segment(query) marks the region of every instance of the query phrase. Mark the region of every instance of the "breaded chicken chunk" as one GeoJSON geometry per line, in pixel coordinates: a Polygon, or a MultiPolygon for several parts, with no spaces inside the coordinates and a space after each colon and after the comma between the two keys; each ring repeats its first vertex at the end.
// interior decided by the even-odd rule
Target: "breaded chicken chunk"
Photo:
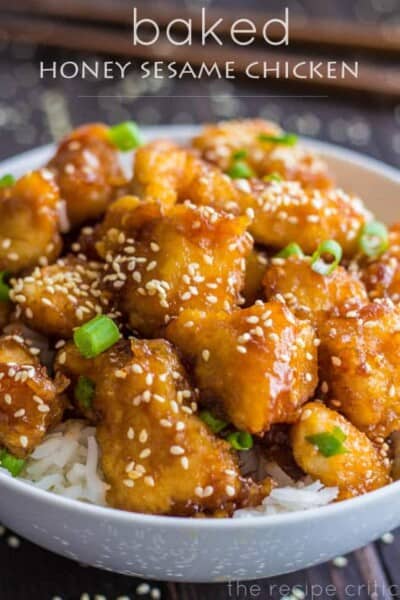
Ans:
{"type": "Polygon", "coordinates": [[[310,320],[317,325],[329,316],[344,315],[368,303],[368,297],[365,287],[356,276],[350,273],[344,268],[339,266],[329,275],[322,275],[312,270],[309,258],[293,257],[285,258],[275,258],[271,259],[266,270],[263,282],[266,299],[270,299],[279,294],[283,296],[288,305],[297,317],[310,320]]]}
{"type": "Polygon", "coordinates": [[[55,260],[61,251],[61,239],[59,231],[59,195],[57,187],[49,170],[44,169],[26,174],[13,185],[0,188],[0,270],[15,273],[32,268],[38,264],[46,264],[55,260]]]}
{"type": "Polygon", "coordinates": [[[57,392],[56,386],[48,376],[46,370],[32,354],[19,336],[2,336],[0,340],[0,444],[5,446],[11,453],[19,457],[23,457],[29,454],[41,441],[47,431],[61,420],[64,407],[63,402],[57,392]]]}
{"type": "Polygon", "coordinates": [[[72,226],[76,226],[88,220],[98,218],[104,213],[107,207],[115,198],[118,192],[118,188],[126,184],[126,179],[120,166],[118,149],[111,142],[109,136],[109,128],[103,124],[97,123],[82,126],[75,130],[62,140],[55,155],[48,164],[48,168],[54,172],[60,191],[61,196],[66,203],[68,219],[72,226]]]}
{"type": "Polygon", "coordinates": [[[242,487],[236,458],[226,442],[216,438],[196,415],[196,394],[190,387],[176,353],[166,340],[133,340],[121,341],[108,351],[94,359],[83,359],[76,347],[70,342],[59,353],[57,367],[75,383],[80,375],[88,378],[96,385],[92,404],[98,415],[97,437],[102,451],[102,466],[106,480],[111,486],[107,496],[108,503],[117,508],[137,512],[173,515],[193,515],[200,512],[211,514],[234,506],[240,495],[242,487]]]}
{"type": "Polygon", "coordinates": [[[296,319],[288,308],[281,302],[274,301],[269,303],[258,303],[252,307],[230,313],[202,313],[198,311],[185,311],[180,317],[169,324],[165,334],[180,350],[193,369],[195,381],[200,390],[202,402],[211,406],[217,405],[227,420],[240,430],[261,434],[269,430],[273,423],[290,423],[296,420],[299,407],[311,397],[317,384],[317,362],[313,328],[308,322],[296,319]]]}
{"type": "Polygon", "coordinates": [[[297,143],[293,137],[287,138],[281,128],[273,123],[259,119],[224,122],[206,126],[200,134],[193,139],[193,146],[200,151],[204,159],[216,165],[224,171],[228,171],[236,154],[240,153],[258,177],[262,178],[271,174],[279,174],[283,179],[300,182],[306,187],[325,189],[333,185],[326,164],[317,156],[297,143]],[[285,140],[293,140],[288,144],[285,140]]]}
{"type": "Polygon", "coordinates": [[[262,282],[267,268],[268,260],[266,253],[264,251],[254,248],[246,260],[246,267],[244,288],[242,292],[245,302],[245,306],[250,306],[254,304],[256,300],[264,297],[263,286],[262,282]]]}
{"type": "Polygon", "coordinates": [[[252,247],[252,239],[246,231],[249,219],[224,213],[218,213],[211,208],[186,204],[173,206],[164,216],[159,204],[141,203],[128,198],[117,202],[111,206],[103,227],[105,233],[96,248],[107,264],[104,282],[112,292],[118,309],[128,317],[131,327],[148,336],[157,335],[169,320],[186,308],[210,310],[232,310],[240,300],[239,293],[244,283],[245,260],[252,247]]]}
{"type": "Polygon", "coordinates": [[[389,234],[389,247],[387,251],[378,258],[366,260],[362,266],[361,273],[362,279],[366,286],[371,299],[382,298],[389,298],[396,303],[400,302],[400,222],[390,227],[389,234]]]}
{"type": "Polygon", "coordinates": [[[345,499],[360,495],[381,487],[390,482],[389,469],[389,460],[385,457],[384,452],[379,452],[365,434],[361,432],[339,413],[328,408],[319,402],[313,402],[305,405],[302,409],[299,421],[293,426],[291,437],[293,451],[295,459],[304,472],[319,480],[326,486],[339,488],[339,500],[345,499]]]}
{"type": "Polygon", "coordinates": [[[101,283],[104,271],[103,264],[96,262],[88,262],[70,255],[47,267],[37,268],[29,275],[12,281],[11,299],[18,305],[17,315],[26,323],[45,335],[70,338],[75,328],[90,320],[98,314],[107,313],[109,306],[109,299],[107,293],[101,289],[101,283]]]}
{"type": "Polygon", "coordinates": [[[372,303],[354,312],[350,318],[332,318],[320,324],[319,333],[321,339],[320,354],[321,377],[333,405],[341,412],[358,428],[374,439],[388,436],[400,427],[400,307],[395,307],[389,300],[379,303],[372,303]]]}

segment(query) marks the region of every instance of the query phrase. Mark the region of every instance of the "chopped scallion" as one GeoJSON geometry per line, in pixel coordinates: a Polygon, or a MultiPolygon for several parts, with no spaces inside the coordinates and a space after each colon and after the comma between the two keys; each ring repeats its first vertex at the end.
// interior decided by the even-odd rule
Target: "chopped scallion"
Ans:
{"type": "Polygon", "coordinates": [[[219,433],[228,426],[228,423],[222,420],[215,417],[211,412],[204,410],[199,415],[202,421],[210,428],[213,433],[219,433]]]}
{"type": "Polygon", "coordinates": [[[335,240],[328,240],[323,242],[322,242],[312,256],[310,265],[312,270],[321,275],[329,275],[336,269],[340,262],[342,257],[342,248],[335,240]],[[323,255],[329,255],[334,259],[330,262],[326,262],[323,255]]]}
{"type": "Polygon", "coordinates": [[[259,141],[264,142],[280,144],[290,146],[292,146],[296,144],[298,140],[298,136],[292,133],[283,132],[282,134],[270,135],[262,133],[258,137],[259,141]]]}
{"type": "Polygon", "coordinates": [[[5,174],[4,176],[0,177],[0,188],[10,187],[11,186],[15,184],[15,180],[16,181],[14,176],[10,174],[5,174]]]}
{"type": "Polygon", "coordinates": [[[18,476],[21,472],[25,464],[25,460],[18,458],[14,456],[4,449],[0,454],[0,466],[8,470],[12,475],[14,477],[18,476]]]}
{"type": "Polygon", "coordinates": [[[1,271],[0,274],[0,302],[9,302],[10,287],[7,282],[9,275],[9,273],[5,271],[1,271]]]}
{"type": "Polygon", "coordinates": [[[235,450],[241,451],[245,451],[250,450],[253,446],[253,439],[252,435],[246,432],[237,431],[228,435],[226,439],[231,445],[235,450]]]}
{"type": "Polygon", "coordinates": [[[233,159],[236,160],[240,160],[246,158],[248,155],[248,151],[245,149],[240,149],[233,153],[233,159]]]}
{"type": "Polygon", "coordinates": [[[255,176],[254,172],[251,168],[245,161],[241,160],[235,160],[228,171],[228,175],[233,179],[248,179],[255,176]]]}
{"type": "Polygon", "coordinates": [[[276,257],[281,258],[287,258],[292,256],[303,257],[304,257],[304,253],[303,253],[301,248],[297,243],[293,242],[289,244],[279,252],[276,256],[276,257]]]}
{"type": "Polygon", "coordinates": [[[99,315],[75,330],[73,338],[76,346],[85,358],[94,358],[115,344],[120,338],[120,333],[118,328],[112,319],[104,315],[99,315]]]}
{"type": "Polygon", "coordinates": [[[92,404],[92,400],[94,396],[95,392],[95,385],[93,381],[87,377],[83,376],[79,376],[78,380],[75,386],[74,392],[74,396],[79,405],[84,409],[90,409],[92,404]]]}
{"type": "Polygon", "coordinates": [[[308,442],[316,446],[322,455],[327,458],[346,453],[346,449],[343,444],[347,437],[341,428],[335,427],[332,432],[323,432],[305,437],[308,442]]]}
{"type": "Polygon", "coordinates": [[[142,137],[137,124],[133,121],[126,121],[109,128],[109,139],[120,151],[125,152],[133,150],[140,146],[142,143],[142,137]]]}
{"type": "Polygon", "coordinates": [[[370,257],[377,257],[387,250],[389,243],[388,231],[386,227],[383,223],[376,221],[371,221],[373,222],[366,223],[362,229],[358,240],[358,244],[361,251],[366,255],[370,257]]]}
{"type": "Polygon", "coordinates": [[[278,182],[282,182],[283,180],[282,176],[278,173],[277,172],[273,172],[263,177],[264,181],[269,182],[273,181],[278,182]]]}

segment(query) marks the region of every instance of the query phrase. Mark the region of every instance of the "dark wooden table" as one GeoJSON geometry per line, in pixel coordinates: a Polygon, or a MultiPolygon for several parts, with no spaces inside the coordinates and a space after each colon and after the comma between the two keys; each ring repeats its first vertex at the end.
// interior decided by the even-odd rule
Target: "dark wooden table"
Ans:
{"type": "MultiPolygon", "coordinates": [[[[250,84],[244,81],[231,82],[215,81],[144,82],[133,76],[120,83],[84,81],[38,81],[38,60],[78,60],[94,58],[47,48],[39,48],[12,43],[2,37],[0,24],[0,159],[58,138],[76,124],[96,119],[111,122],[134,118],[143,124],[193,123],[224,118],[259,116],[279,120],[286,129],[346,146],[400,167],[400,106],[378,97],[341,96],[330,94],[327,98],[293,97],[310,93],[309,89],[287,88],[281,84],[250,84]],[[118,100],[104,97],[108,95],[127,96],[118,100]]],[[[151,594],[138,595],[142,581],[92,569],[54,555],[14,536],[12,532],[0,529],[0,600],[56,600],[88,600],[88,593],[91,600],[149,598],[157,599],[159,591],[163,600],[281,599],[295,587],[303,591],[306,598],[339,599],[355,598],[380,600],[400,597],[400,536],[375,543],[348,556],[346,565],[340,567],[330,563],[289,575],[250,583],[199,585],[149,582],[151,594]]],[[[318,2],[311,0],[288,0],[285,4],[298,13],[327,16],[337,16],[375,22],[394,20],[400,16],[399,0],[370,0],[318,2]]],[[[270,0],[268,7],[282,7],[280,0],[270,0]]],[[[218,1],[228,7],[233,1],[218,1]]],[[[251,3],[259,8],[262,3],[255,0],[251,3]]],[[[304,596],[298,591],[299,600],[304,596]]]]}

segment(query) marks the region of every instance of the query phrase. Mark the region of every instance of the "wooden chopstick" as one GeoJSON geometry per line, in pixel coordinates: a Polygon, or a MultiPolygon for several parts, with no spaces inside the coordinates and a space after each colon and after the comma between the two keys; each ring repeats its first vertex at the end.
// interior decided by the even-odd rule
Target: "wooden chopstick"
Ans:
{"type": "MultiPolygon", "coordinates": [[[[332,47],[353,51],[360,50],[383,53],[400,53],[400,25],[368,25],[355,22],[321,19],[305,19],[290,15],[290,44],[307,44],[319,47],[332,47]]],[[[8,0],[0,0],[0,6],[7,10],[25,13],[29,11],[33,13],[69,19],[89,20],[93,22],[111,23],[130,26],[132,22],[132,4],[123,0],[113,0],[112,5],[109,1],[99,0],[92,2],[85,0],[69,0],[65,2],[58,0],[19,0],[12,6],[8,0]]],[[[194,32],[198,32],[201,28],[200,10],[180,8],[166,2],[152,2],[138,8],[141,18],[151,18],[163,27],[175,18],[192,18],[194,32]]],[[[211,23],[222,17],[224,22],[217,29],[226,36],[229,32],[232,24],[238,19],[245,17],[256,23],[262,23],[271,16],[267,13],[248,9],[242,10],[215,8],[209,7],[207,11],[207,22],[211,23]]],[[[282,29],[278,26],[269,30],[271,37],[276,38],[282,34],[282,29]]]]}
{"type": "MultiPolygon", "coordinates": [[[[103,27],[89,27],[85,25],[61,22],[49,19],[32,19],[21,17],[3,15],[0,24],[0,30],[13,40],[77,50],[117,56],[122,56],[139,59],[175,61],[182,64],[188,61],[195,67],[206,61],[207,65],[215,62],[223,69],[226,61],[235,60],[236,71],[243,74],[248,64],[252,62],[262,62],[263,58],[271,63],[287,61],[290,66],[309,59],[309,57],[267,50],[266,56],[258,49],[241,49],[239,53],[233,46],[215,47],[204,47],[199,43],[183,47],[173,47],[165,41],[153,46],[133,46],[130,36],[121,35],[121,31],[103,27]]],[[[400,97],[400,74],[393,69],[370,66],[361,64],[359,79],[301,79],[300,83],[306,85],[322,85],[330,89],[347,90],[359,92],[367,92],[396,98],[400,97]]],[[[295,77],[289,75],[289,80],[299,82],[295,77]]],[[[267,88],[270,80],[264,80],[263,85],[267,88]]]]}

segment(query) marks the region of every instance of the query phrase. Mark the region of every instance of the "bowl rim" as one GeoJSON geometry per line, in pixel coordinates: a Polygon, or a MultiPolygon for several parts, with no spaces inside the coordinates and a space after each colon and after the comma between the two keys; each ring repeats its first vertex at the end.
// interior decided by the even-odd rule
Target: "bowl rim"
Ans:
{"type": "MultiPolygon", "coordinates": [[[[0,469],[0,485],[5,485],[13,492],[20,493],[35,501],[41,501],[56,508],[72,511],[79,510],[82,514],[112,521],[126,521],[130,524],[159,528],[173,528],[177,527],[191,531],[230,529],[237,530],[257,528],[261,525],[279,526],[302,521],[313,521],[317,518],[329,518],[338,513],[353,509],[363,508],[380,500],[387,495],[393,495],[400,491],[400,481],[393,482],[383,487],[360,496],[324,506],[310,509],[272,515],[259,515],[243,518],[212,519],[212,518],[199,519],[188,517],[165,516],[131,512],[110,507],[87,503],[43,490],[26,481],[14,478],[0,469]]],[[[356,151],[323,141],[316,140],[303,136],[299,136],[303,144],[325,155],[348,161],[375,174],[385,177],[395,183],[400,184],[400,170],[381,161],[356,151]]],[[[48,154],[55,147],[52,143],[16,155],[10,158],[0,161],[0,175],[11,170],[22,168],[28,163],[48,154]]],[[[200,126],[192,125],[166,125],[160,126],[143,127],[142,131],[147,139],[163,136],[186,138],[194,135],[200,130],[200,126]]]]}

